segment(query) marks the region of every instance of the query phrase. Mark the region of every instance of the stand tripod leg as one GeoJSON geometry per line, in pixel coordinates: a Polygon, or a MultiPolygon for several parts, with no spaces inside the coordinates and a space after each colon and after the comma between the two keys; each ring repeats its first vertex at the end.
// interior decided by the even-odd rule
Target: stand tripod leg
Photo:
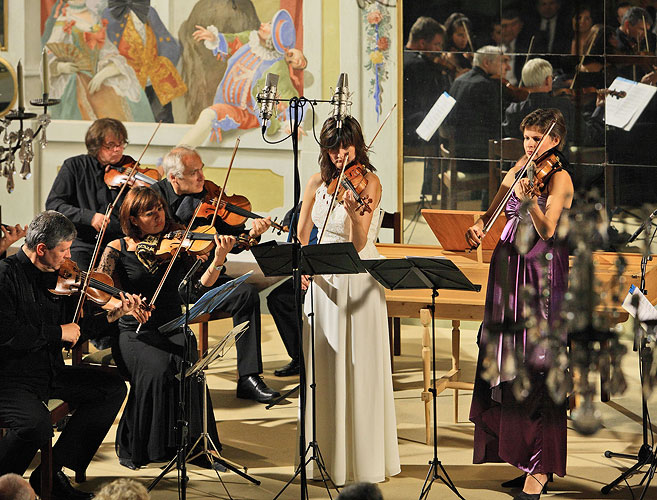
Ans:
{"type": "MultiPolygon", "coordinates": [[[[173,457],[163,469],[161,473],[155,478],[147,488],[148,492],[152,491],[155,487],[160,481],[176,464],[177,456],[173,457]]],[[[183,480],[187,481],[187,478],[183,478],[183,480]]]]}
{"type": "Polygon", "coordinates": [[[266,408],[264,409],[270,409],[278,404],[300,388],[300,385],[296,386],[280,396],[272,402],[264,407],[266,408]]]}

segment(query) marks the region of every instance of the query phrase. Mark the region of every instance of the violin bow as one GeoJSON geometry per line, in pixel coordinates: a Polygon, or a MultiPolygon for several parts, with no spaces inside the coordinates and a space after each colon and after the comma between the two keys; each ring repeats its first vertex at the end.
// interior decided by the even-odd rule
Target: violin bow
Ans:
{"type": "Polygon", "coordinates": [[[89,286],[89,282],[92,271],[95,267],[101,245],[105,235],[107,226],[111,215],[117,202],[124,192],[126,187],[134,177],[137,172],[137,167],[151,143],[163,120],[160,120],[143,150],[139,158],[130,172],[126,180],[120,189],[115,199],[109,203],[105,213],[103,223],[97,236],[95,245],[89,267],[86,273],[84,281],[80,290],[80,296],[77,303],[72,323],[77,323],[80,318],[86,296],[86,292],[89,286]]]}
{"type": "MultiPolygon", "coordinates": [[[[527,53],[524,64],[526,65],[529,60],[529,58],[531,54],[535,38],[535,35],[532,35],[529,45],[527,53]]],[[[519,83],[519,87],[523,86],[522,76],[521,79],[519,83]]]]}
{"type": "Polygon", "coordinates": [[[545,133],[544,133],[536,147],[529,157],[512,184],[507,191],[490,218],[485,224],[482,230],[483,235],[482,238],[487,234],[499,216],[506,205],[512,193],[515,186],[527,171],[529,165],[533,161],[541,147],[546,137],[549,136],[556,124],[556,120],[553,120],[545,133]]]}
{"type": "Polygon", "coordinates": [[[461,23],[464,28],[466,35],[469,47],[471,52],[474,52],[473,46],[467,25],[464,19],[463,20],[462,18],[461,23]]]}
{"type": "MultiPolygon", "coordinates": [[[[335,205],[335,200],[340,186],[343,180],[345,168],[348,162],[348,154],[343,165],[343,166],[339,175],[338,182],[336,185],[336,189],[333,195],[330,206],[321,231],[318,240],[318,244],[320,244],[327,224],[328,219],[335,205]]],[[[396,102],[391,108],[380,125],[367,147],[366,149],[369,150],[385,124],[398,104],[396,102]]]]}
{"type": "Polygon", "coordinates": [[[222,189],[216,204],[215,210],[210,225],[213,226],[215,222],[222,199],[224,196],[225,190],[227,183],[228,178],[232,168],[233,163],[240,141],[240,136],[236,140],[231,159],[228,168],[222,189]]]}
{"type": "Polygon", "coordinates": [[[579,64],[577,65],[575,73],[571,82],[570,89],[573,90],[576,79],[586,57],[589,56],[593,46],[600,31],[599,31],[591,37],[591,41],[585,53],[581,56],[579,64]]]}
{"type": "Polygon", "coordinates": [[[642,15],[643,23],[644,35],[647,53],[648,52],[649,54],[650,50],[648,36],[646,24],[645,17],[646,16],[642,15]]]}

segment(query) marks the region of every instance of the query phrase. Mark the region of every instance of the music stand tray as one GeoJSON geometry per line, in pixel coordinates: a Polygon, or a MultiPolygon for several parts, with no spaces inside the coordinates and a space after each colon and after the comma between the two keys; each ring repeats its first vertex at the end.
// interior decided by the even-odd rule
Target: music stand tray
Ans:
{"type": "Polygon", "coordinates": [[[385,287],[392,290],[399,289],[432,289],[432,301],[430,306],[432,330],[432,386],[431,390],[433,403],[433,446],[434,454],[432,459],[429,463],[430,467],[421,491],[419,500],[427,498],[434,480],[439,479],[462,500],[463,498],[448,475],[437,456],[437,408],[435,330],[435,301],[439,289],[445,289],[471,291],[477,292],[481,290],[481,285],[474,285],[451,260],[443,257],[408,257],[403,259],[383,259],[363,260],[362,264],[375,279],[385,287]],[[443,472],[444,477],[437,472],[439,468],[443,472]]]}

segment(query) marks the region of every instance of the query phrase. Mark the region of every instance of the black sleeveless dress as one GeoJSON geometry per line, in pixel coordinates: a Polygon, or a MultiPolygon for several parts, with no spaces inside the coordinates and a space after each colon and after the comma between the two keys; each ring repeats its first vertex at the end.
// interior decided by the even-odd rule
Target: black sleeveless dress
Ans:
{"type": "MultiPolygon", "coordinates": [[[[177,288],[194,260],[183,258],[175,263],[155,303],[155,308],[148,322],[143,325],[138,335],[135,332],[139,323],[131,316],[125,316],[119,320],[120,335],[112,351],[118,366],[130,380],[130,390],[127,403],[118,426],[116,441],[116,450],[119,458],[133,461],[134,465],[141,466],[150,462],[167,461],[174,456],[177,448],[176,427],[180,387],[176,377],[182,360],[184,337],[182,328],[168,334],[161,334],[156,328],[181,315],[182,303],[177,288]]],[[[164,264],[152,275],[132,251],[127,251],[125,240],[121,239],[120,257],[116,266],[116,272],[123,290],[150,298],[156,289],[168,265],[164,264]]],[[[189,385],[189,446],[193,445],[202,432],[203,386],[194,378],[189,385]]],[[[208,433],[216,447],[221,450],[211,403],[208,391],[208,433]]],[[[189,354],[188,358],[192,363],[198,359],[197,343],[195,336],[190,334],[188,344],[189,354]]],[[[209,289],[200,285],[196,277],[194,284],[192,302],[209,289]]]]}

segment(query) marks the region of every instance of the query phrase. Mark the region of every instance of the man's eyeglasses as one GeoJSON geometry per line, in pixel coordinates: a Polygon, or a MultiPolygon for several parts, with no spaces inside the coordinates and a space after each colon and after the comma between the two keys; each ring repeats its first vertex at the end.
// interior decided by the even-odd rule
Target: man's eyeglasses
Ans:
{"type": "Polygon", "coordinates": [[[120,143],[109,142],[111,143],[103,143],[102,146],[105,149],[109,150],[120,149],[124,148],[128,145],[128,141],[124,141],[120,143]]]}

